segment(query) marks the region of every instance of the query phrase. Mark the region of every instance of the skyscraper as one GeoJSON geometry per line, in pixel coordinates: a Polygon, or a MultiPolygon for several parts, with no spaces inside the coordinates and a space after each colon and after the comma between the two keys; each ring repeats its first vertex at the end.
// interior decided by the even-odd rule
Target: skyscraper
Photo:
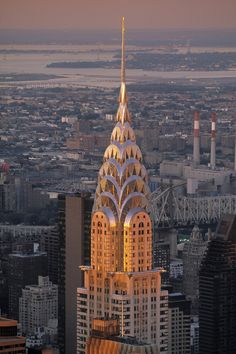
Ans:
{"type": "Polygon", "coordinates": [[[128,109],[128,102],[126,89],[125,70],[124,20],[122,19],[122,44],[121,85],[119,99],[119,105],[116,117],[116,125],[111,135],[111,142],[104,154],[104,162],[99,172],[98,183],[96,191],[91,224],[91,265],[81,267],[85,275],[84,287],[78,288],[77,295],[78,312],[77,327],[77,353],[85,353],[86,341],[89,336],[93,319],[114,316],[120,319],[121,335],[129,335],[148,343],[158,344],[161,353],[167,353],[168,317],[168,291],[161,291],[161,270],[152,267],[152,223],[147,211],[149,194],[149,188],[147,182],[147,172],[142,163],[142,154],[136,143],[134,131],[131,126],[131,119],[128,109]]]}
{"type": "Polygon", "coordinates": [[[85,192],[59,196],[59,220],[58,224],[59,242],[58,287],[58,339],[60,350],[60,354],[76,354],[76,324],[77,318],[76,307],[76,297],[77,287],[82,286],[83,282],[83,275],[79,267],[83,264],[89,264],[90,254],[90,229],[92,205],[93,201],[90,194],[85,192]]]}
{"type": "Polygon", "coordinates": [[[190,316],[190,301],[186,300],[185,295],[178,293],[169,294],[169,320],[168,343],[168,354],[191,354],[190,341],[190,323],[191,325],[190,316]]]}
{"type": "Polygon", "coordinates": [[[207,241],[205,241],[200,230],[199,230],[198,226],[194,226],[190,238],[189,242],[185,243],[183,251],[183,291],[187,298],[191,300],[192,304],[192,311],[198,313],[199,284],[199,270],[202,259],[207,246],[207,241]]]}
{"type": "Polygon", "coordinates": [[[19,314],[19,299],[22,294],[22,290],[26,285],[35,284],[37,283],[39,275],[46,276],[47,274],[47,254],[43,252],[32,252],[20,252],[14,253],[9,255],[9,271],[8,275],[9,293],[9,315],[14,319],[18,320],[19,314]]]}
{"type": "Polygon", "coordinates": [[[222,219],[219,225],[214,238],[209,243],[206,254],[203,259],[200,270],[199,281],[199,343],[200,353],[209,354],[231,354],[235,353],[236,345],[236,215],[225,215],[222,219]]]}
{"type": "Polygon", "coordinates": [[[58,279],[59,273],[58,275],[59,263],[59,234],[57,225],[56,225],[42,235],[41,242],[41,250],[47,253],[48,265],[48,274],[50,281],[54,284],[58,284],[58,279]]]}

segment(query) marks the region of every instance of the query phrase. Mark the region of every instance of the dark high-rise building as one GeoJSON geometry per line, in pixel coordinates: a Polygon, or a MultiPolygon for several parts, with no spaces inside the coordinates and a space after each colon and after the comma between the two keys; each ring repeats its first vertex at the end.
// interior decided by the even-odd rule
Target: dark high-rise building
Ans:
{"type": "Polygon", "coordinates": [[[38,347],[36,348],[28,348],[27,354],[54,354],[58,353],[57,349],[44,347],[38,347]]]}
{"type": "Polygon", "coordinates": [[[58,228],[59,227],[55,226],[43,234],[42,240],[41,243],[41,249],[47,253],[48,263],[48,274],[50,281],[54,284],[58,284],[58,280],[59,258],[59,235],[58,228]]]}
{"type": "Polygon", "coordinates": [[[26,285],[30,285],[37,284],[38,280],[38,276],[47,276],[47,254],[43,252],[35,252],[32,251],[27,253],[23,252],[19,252],[15,253],[9,255],[8,286],[9,284],[9,316],[14,319],[18,320],[19,314],[19,299],[22,295],[22,290],[26,285]]]}
{"type": "Polygon", "coordinates": [[[26,212],[32,209],[39,209],[45,207],[49,204],[49,198],[47,194],[43,194],[38,190],[26,179],[22,177],[18,177],[10,175],[3,179],[5,180],[0,181],[0,207],[5,211],[20,212],[18,213],[26,212]]]}
{"type": "Polygon", "coordinates": [[[155,231],[155,238],[154,236],[155,241],[153,247],[153,263],[155,267],[160,267],[164,269],[166,271],[161,273],[162,284],[169,284],[171,274],[170,273],[170,269],[171,259],[175,259],[177,256],[177,233],[175,229],[166,230],[162,230],[161,232],[155,228],[154,233],[155,231]]]}
{"type": "Polygon", "coordinates": [[[162,283],[167,284],[169,283],[170,271],[170,245],[169,243],[164,241],[165,240],[160,240],[156,246],[155,249],[154,263],[155,267],[160,267],[164,269],[166,271],[164,272],[163,272],[161,276],[162,280],[162,283]]]}
{"type": "Polygon", "coordinates": [[[201,232],[197,226],[194,226],[193,230],[191,234],[189,242],[186,242],[183,249],[183,291],[187,298],[191,300],[192,304],[192,313],[198,314],[198,308],[199,286],[199,268],[205,251],[207,246],[207,241],[205,241],[203,236],[201,232]]]}
{"type": "Polygon", "coordinates": [[[4,263],[0,258],[0,313],[5,315],[8,311],[8,290],[7,273],[4,268],[4,263]]]}
{"type": "Polygon", "coordinates": [[[84,263],[89,264],[90,258],[90,231],[91,215],[93,203],[90,193],[84,193],[69,195],[59,195],[59,220],[58,224],[59,240],[59,276],[58,287],[59,297],[58,301],[59,305],[58,320],[58,337],[60,350],[60,354],[76,354],[76,332],[77,310],[77,305],[76,296],[77,288],[83,284],[83,276],[79,267],[84,263]]]}
{"type": "Polygon", "coordinates": [[[3,234],[2,235],[0,231],[0,312],[3,316],[4,315],[8,313],[8,254],[13,252],[12,251],[12,236],[7,233],[3,234]]]}
{"type": "Polygon", "coordinates": [[[178,293],[170,293],[168,299],[169,326],[168,337],[168,353],[175,354],[190,354],[191,352],[190,341],[191,343],[190,329],[191,325],[190,312],[190,301],[186,299],[185,295],[178,293]]]}
{"type": "Polygon", "coordinates": [[[4,187],[2,183],[0,183],[0,212],[2,212],[4,207],[4,187]]]}
{"type": "Polygon", "coordinates": [[[236,215],[228,215],[223,217],[217,229],[215,237],[209,243],[207,251],[204,257],[200,268],[199,281],[199,303],[200,307],[199,314],[199,346],[201,354],[231,354],[235,353],[236,347],[236,215]]]}

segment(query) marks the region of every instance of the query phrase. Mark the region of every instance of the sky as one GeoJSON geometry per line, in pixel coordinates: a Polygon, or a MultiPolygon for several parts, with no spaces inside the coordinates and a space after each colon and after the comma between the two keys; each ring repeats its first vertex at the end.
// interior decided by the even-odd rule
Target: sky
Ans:
{"type": "Polygon", "coordinates": [[[115,29],[120,25],[121,17],[125,16],[127,28],[135,29],[153,29],[160,28],[164,29],[173,28],[182,29],[217,28],[221,29],[236,28],[236,0],[0,0],[0,28],[17,29],[17,28],[26,29],[115,29]]]}

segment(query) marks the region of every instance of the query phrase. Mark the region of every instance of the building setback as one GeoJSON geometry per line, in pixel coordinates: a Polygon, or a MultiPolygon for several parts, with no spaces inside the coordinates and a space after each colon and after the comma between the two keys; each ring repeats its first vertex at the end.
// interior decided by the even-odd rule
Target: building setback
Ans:
{"type": "Polygon", "coordinates": [[[209,243],[207,251],[200,268],[199,285],[199,303],[200,307],[199,314],[199,352],[206,354],[231,354],[235,353],[236,343],[236,215],[226,215],[220,222],[214,238],[209,243]]]}
{"type": "Polygon", "coordinates": [[[139,341],[135,338],[131,337],[123,337],[119,336],[119,319],[94,319],[92,327],[92,333],[88,340],[86,354],[99,354],[103,353],[116,354],[124,354],[128,353],[143,354],[160,354],[159,350],[158,345],[144,343],[139,341]]]}

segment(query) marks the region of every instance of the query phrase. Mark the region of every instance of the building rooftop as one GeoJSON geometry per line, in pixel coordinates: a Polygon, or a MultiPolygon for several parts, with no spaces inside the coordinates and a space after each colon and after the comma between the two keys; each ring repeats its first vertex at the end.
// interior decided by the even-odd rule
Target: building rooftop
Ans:
{"type": "Polygon", "coordinates": [[[4,317],[0,317],[0,327],[8,327],[17,326],[17,321],[15,320],[9,319],[4,317]]]}
{"type": "Polygon", "coordinates": [[[17,252],[15,253],[9,254],[9,256],[14,257],[26,258],[33,257],[38,257],[44,255],[46,255],[46,252],[38,252],[32,253],[34,252],[30,253],[21,253],[17,252]]]}
{"type": "Polygon", "coordinates": [[[20,344],[20,343],[24,343],[25,341],[25,337],[17,336],[13,336],[15,337],[0,337],[0,345],[4,345],[6,342],[6,344],[14,342],[16,343],[16,342],[20,344]]]}
{"type": "Polygon", "coordinates": [[[108,336],[104,336],[103,334],[95,332],[92,333],[92,337],[100,338],[113,341],[122,343],[131,345],[140,346],[145,346],[149,344],[144,342],[138,341],[136,337],[126,336],[108,336]]]}

